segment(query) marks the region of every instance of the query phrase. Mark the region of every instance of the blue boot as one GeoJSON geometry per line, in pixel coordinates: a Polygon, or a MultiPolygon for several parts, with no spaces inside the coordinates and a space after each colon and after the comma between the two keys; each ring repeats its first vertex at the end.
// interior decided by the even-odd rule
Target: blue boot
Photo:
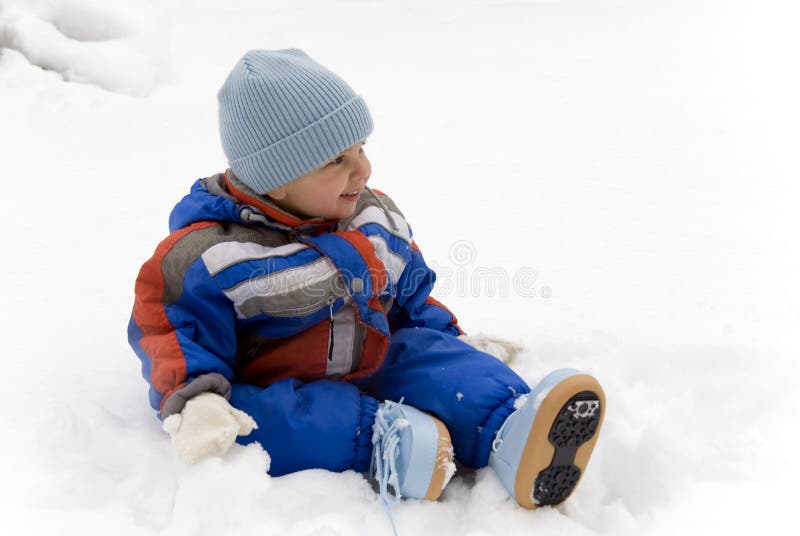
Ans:
{"type": "Polygon", "coordinates": [[[402,497],[419,499],[436,500],[454,472],[453,451],[449,433],[443,423],[438,419],[413,407],[398,403],[387,401],[379,405],[373,427],[373,452],[371,472],[379,484],[381,497],[388,504],[390,496],[388,490],[389,485],[394,489],[393,498],[397,500],[402,497]]]}
{"type": "Polygon", "coordinates": [[[567,499],[577,486],[592,453],[604,415],[605,405],[604,393],[598,382],[591,376],[572,369],[559,369],[545,376],[525,399],[518,399],[518,409],[509,416],[497,432],[489,459],[489,465],[494,469],[508,493],[526,508],[558,504],[567,499]]]}

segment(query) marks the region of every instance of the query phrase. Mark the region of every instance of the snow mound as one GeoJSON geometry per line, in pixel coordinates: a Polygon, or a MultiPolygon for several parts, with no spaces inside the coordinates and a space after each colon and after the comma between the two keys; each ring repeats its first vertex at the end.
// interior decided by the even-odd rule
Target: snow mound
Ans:
{"type": "Polygon", "coordinates": [[[133,2],[129,0],[65,0],[58,2],[39,0],[7,0],[0,3],[0,48],[16,49],[34,65],[59,73],[65,81],[93,84],[109,91],[140,97],[148,96],[159,85],[167,80],[170,70],[168,33],[168,14],[164,8],[150,2],[133,2]]]}

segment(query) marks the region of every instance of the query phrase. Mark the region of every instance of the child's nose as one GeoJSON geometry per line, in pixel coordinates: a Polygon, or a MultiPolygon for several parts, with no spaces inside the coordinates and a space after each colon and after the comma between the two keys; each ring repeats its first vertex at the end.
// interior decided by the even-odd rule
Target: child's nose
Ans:
{"type": "Polygon", "coordinates": [[[364,184],[369,180],[371,172],[371,165],[368,159],[364,155],[358,162],[350,178],[359,181],[363,180],[364,184]]]}

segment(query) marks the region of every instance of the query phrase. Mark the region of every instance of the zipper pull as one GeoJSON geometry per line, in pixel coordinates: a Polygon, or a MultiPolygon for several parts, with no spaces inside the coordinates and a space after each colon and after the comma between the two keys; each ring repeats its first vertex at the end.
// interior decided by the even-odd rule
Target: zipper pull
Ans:
{"type": "Polygon", "coordinates": [[[334,336],[334,321],[333,304],[335,300],[334,298],[328,298],[329,310],[329,317],[330,321],[329,326],[329,338],[328,353],[327,357],[329,362],[332,361],[333,356],[332,354],[333,350],[334,336]]]}

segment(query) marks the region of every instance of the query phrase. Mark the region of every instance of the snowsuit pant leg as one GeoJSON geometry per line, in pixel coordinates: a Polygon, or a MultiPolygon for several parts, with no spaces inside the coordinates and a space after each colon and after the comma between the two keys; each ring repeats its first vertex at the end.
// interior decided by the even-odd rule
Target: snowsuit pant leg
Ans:
{"type": "Polygon", "coordinates": [[[293,379],[285,379],[265,388],[241,383],[233,383],[230,404],[249,414],[259,425],[249,436],[238,436],[237,443],[246,444],[258,441],[270,455],[271,461],[269,473],[274,477],[310,468],[320,468],[338,472],[353,469],[360,472],[368,470],[372,449],[372,428],[378,403],[374,398],[362,395],[358,389],[349,383],[323,380],[306,383],[293,379]]]}
{"type": "Polygon", "coordinates": [[[465,466],[477,468],[487,465],[492,442],[499,427],[514,410],[514,401],[520,395],[530,393],[530,387],[504,363],[490,355],[480,351],[451,335],[427,328],[405,328],[392,334],[386,358],[379,372],[355,384],[380,401],[389,400],[398,401],[402,398],[406,404],[432,413],[444,423],[451,435],[456,458],[465,466]]]}

